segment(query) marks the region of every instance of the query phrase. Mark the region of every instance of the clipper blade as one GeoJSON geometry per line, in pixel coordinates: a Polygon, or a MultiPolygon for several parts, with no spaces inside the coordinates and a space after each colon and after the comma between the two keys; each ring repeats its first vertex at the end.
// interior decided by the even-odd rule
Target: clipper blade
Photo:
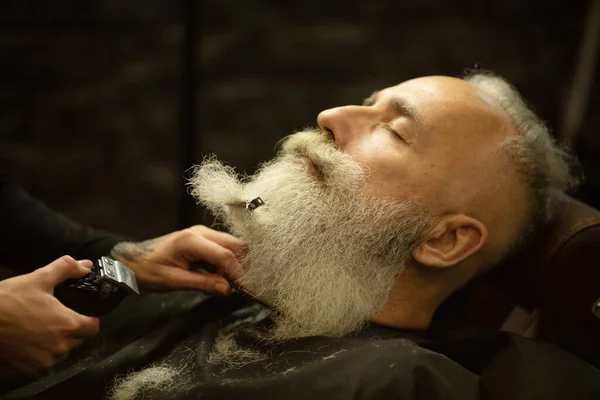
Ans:
{"type": "Polygon", "coordinates": [[[265,205],[265,203],[260,197],[256,197],[255,199],[248,201],[242,202],[244,201],[228,203],[229,206],[240,207],[244,207],[247,213],[251,216],[253,216],[254,211],[259,207],[265,205]]]}

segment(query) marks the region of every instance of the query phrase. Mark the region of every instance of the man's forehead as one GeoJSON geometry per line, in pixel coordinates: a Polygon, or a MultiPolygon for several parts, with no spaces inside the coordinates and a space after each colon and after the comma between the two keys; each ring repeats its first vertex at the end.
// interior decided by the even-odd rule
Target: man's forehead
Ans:
{"type": "Polygon", "coordinates": [[[451,95],[455,98],[476,94],[479,90],[477,87],[462,79],[445,76],[426,76],[424,77],[414,78],[376,91],[372,94],[377,97],[395,95],[411,96],[443,97],[451,95]]]}

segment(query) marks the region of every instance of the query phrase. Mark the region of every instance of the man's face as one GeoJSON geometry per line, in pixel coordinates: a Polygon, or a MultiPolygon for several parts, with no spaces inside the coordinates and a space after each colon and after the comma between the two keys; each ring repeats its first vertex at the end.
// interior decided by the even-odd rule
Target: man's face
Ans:
{"type": "MultiPolygon", "coordinates": [[[[445,77],[425,77],[411,80],[375,93],[366,100],[363,105],[338,107],[321,112],[318,117],[318,123],[321,129],[331,131],[336,144],[354,159],[370,171],[368,182],[373,194],[395,198],[417,197],[431,201],[430,206],[441,212],[460,210],[477,195],[484,197],[474,189],[490,189],[489,179],[500,167],[494,160],[498,143],[510,134],[510,123],[505,115],[475,87],[463,80],[445,77]]],[[[488,198],[494,193],[490,190],[488,198]]]]}

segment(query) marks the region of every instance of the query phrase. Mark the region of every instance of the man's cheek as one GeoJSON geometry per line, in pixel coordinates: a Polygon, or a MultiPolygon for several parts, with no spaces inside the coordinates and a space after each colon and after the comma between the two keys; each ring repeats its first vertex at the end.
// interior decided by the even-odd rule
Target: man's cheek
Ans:
{"type": "Polygon", "coordinates": [[[379,163],[375,163],[369,168],[370,172],[367,175],[365,187],[369,194],[379,198],[403,199],[415,197],[420,197],[427,193],[430,181],[417,171],[411,167],[404,168],[392,167],[379,163]]]}
{"type": "Polygon", "coordinates": [[[376,171],[380,171],[384,166],[381,159],[378,156],[378,152],[376,149],[372,149],[368,147],[361,146],[357,143],[352,143],[344,148],[344,152],[352,158],[356,162],[366,171],[371,175],[376,171]]]}

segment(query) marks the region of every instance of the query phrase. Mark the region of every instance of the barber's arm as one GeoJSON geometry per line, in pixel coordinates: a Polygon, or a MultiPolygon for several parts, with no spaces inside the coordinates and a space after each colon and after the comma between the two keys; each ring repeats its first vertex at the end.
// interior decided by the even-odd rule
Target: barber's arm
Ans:
{"type": "Polygon", "coordinates": [[[190,271],[193,262],[206,262],[216,267],[218,271],[234,279],[239,276],[239,265],[236,257],[243,251],[244,243],[232,236],[200,225],[143,242],[131,242],[120,236],[81,225],[50,209],[41,202],[32,198],[20,187],[12,183],[0,171],[0,264],[22,273],[30,272],[66,254],[78,259],[97,259],[107,254],[120,261],[135,272],[138,283],[144,289],[158,291],[181,289],[194,289],[211,293],[228,294],[230,290],[228,281],[218,274],[202,274],[190,271]]]}
{"type": "Polygon", "coordinates": [[[244,242],[227,233],[216,231],[204,226],[197,225],[183,230],[174,232],[160,237],[142,242],[121,242],[114,246],[110,253],[111,257],[120,261],[134,272],[139,285],[143,288],[154,291],[164,291],[182,289],[200,290],[209,293],[228,295],[231,289],[228,281],[221,275],[225,275],[234,280],[240,277],[241,269],[239,260],[243,253],[245,248],[244,242]],[[191,270],[196,262],[205,262],[216,268],[217,273],[199,273],[191,270]]]}
{"type": "Polygon", "coordinates": [[[42,202],[32,198],[19,186],[10,182],[6,176],[0,172],[0,264],[20,273],[30,272],[66,254],[70,255],[76,259],[89,259],[94,260],[107,254],[115,244],[125,240],[125,238],[106,232],[95,230],[77,223],[45,206],[42,202]]]}

